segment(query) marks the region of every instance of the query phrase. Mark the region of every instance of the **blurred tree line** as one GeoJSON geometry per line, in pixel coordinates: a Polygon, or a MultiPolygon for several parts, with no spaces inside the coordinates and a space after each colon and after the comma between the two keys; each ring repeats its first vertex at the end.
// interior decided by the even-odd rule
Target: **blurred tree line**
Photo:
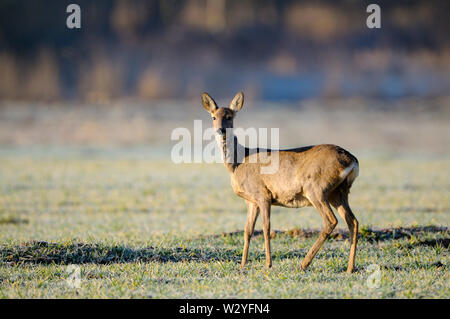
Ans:
{"type": "Polygon", "coordinates": [[[118,98],[159,99],[197,98],[202,91],[209,91],[218,98],[229,97],[243,88],[247,95],[257,99],[272,100],[296,100],[313,97],[363,96],[387,98],[410,96],[429,97],[447,95],[450,90],[450,51],[448,37],[450,26],[448,1],[426,0],[375,1],[381,6],[382,29],[369,29],[366,25],[366,6],[374,1],[348,0],[295,1],[267,0],[94,0],[0,0],[0,99],[44,101],[77,100],[99,103],[118,98]],[[66,24],[66,8],[72,2],[81,6],[81,29],[67,29],[66,24]]]}

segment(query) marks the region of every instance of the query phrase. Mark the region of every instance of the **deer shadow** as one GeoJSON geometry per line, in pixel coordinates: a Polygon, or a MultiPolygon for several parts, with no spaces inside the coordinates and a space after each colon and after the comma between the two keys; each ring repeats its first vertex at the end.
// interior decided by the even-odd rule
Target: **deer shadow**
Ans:
{"type": "MultiPolygon", "coordinates": [[[[218,247],[193,248],[177,247],[169,248],[152,246],[140,248],[133,248],[122,245],[109,245],[90,243],[52,243],[40,241],[31,241],[16,246],[6,247],[0,247],[0,264],[14,265],[19,264],[86,264],[90,263],[101,264],[144,262],[175,263],[189,261],[205,262],[210,261],[225,261],[240,262],[242,254],[240,248],[233,249],[218,247]]],[[[448,233],[448,227],[427,226],[426,227],[394,228],[375,230],[366,230],[361,234],[360,239],[372,242],[405,238],[424,233],[448,233]]],[[[295,229],[287,231],[273,231],[272,236],[285,236],[310,238],[318,235],[320,231],[316,230],[307,230],[295,229]]],[[[273,251],[273,259],[278,260],[294,258],[303,258],[307,252],[307,248],[285,251],[273,251]]],[[[448,248],[450,238],[444,238],[414,242],[411,247],[416,245],[433,246],[439,245],[448,248]]],[[[202,236],[197,239],[212,238],[242,235],[242,231],[220,234],[218,235],[202,236]]],[[[339,230],[332,236],[332,240],[342,240],[349,237],[347,232],[339,230]]],[[[250,259],[259,260],[264,258],[264,252],[250,252],[250,259]]],[[[335,256],[345,257],[343,253],[334,250],[326,253],[335,256]]],[[[261,236],[261,232],[256,231],[254,236],[261,236]]]]}
{"type": "MultiPolygon", "coordinates": [[[[77,243],[65,244],[34,241],[11,247],[0,247],[0,264],[16,265],[19,264],[60,264],[64,265],[73,264],[106,264],[121,263],[144,262],[175,263],[179,262],[192,261],[204,262],[209,261],[227,261],[240,262],[242,251],[238,249],[212,248],[183,248],[179,247],[169,248],[159,248],[151,246],[142,248],[132,248],[121,245],[108,246],[97,244],[77,243]]],[[[276,254],[273,259],[298,258],[304,256],[307,252],[295,251],[289,251],[276,254]]],[[[255,252],[250,256],[258,259],[263,257],[262,253],[255,252]]]]}
{"type": "MultiPolygon", "coordinates": [[[[401,227],[379,228],[362,228],[359,232],[359,240],[366,240],[370,242],[376,242],[394,240],[406,238],[410,240],[413,236],[418,237],[428,233],[441,233],[449,236],[449,228],[442,226],[417,226],[415,227],[401,227]]],[[[300,238],[305,239],[319,236],[322,230],[314,229],[307,229],[295,228],[289,230],[281,231],[277,230],[271,231],[270,238],[275,238],[278,236],[286,236],[294,238],[300,238]]],[[[449,244],[450,238],[447,236],[444,238],[421,241],[413,245],[435,246],[440,245],[448,248],[449,244]]],[[[328,238],[331,240],[344,240],[349,238],[349,232],[342,229],[335,229],[328,238]]],[[[201,238],[213,238],[228,237],[243,236],[244,232],[241,230],[225,233],[199,237],[201,238]]],[[[255,230],[253,236],[254,237],[262,236],[263,232],[260,230],[255,230]]]]}

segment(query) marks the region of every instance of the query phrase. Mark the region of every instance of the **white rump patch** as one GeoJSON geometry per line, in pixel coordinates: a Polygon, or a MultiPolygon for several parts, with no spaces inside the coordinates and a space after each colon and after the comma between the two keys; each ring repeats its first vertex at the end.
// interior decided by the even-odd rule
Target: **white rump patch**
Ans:
{"type": "Polygon", "coordinates": [[[340,174],[340,178],[343,180],[347,178],[348,178],[348,182],[351,184],[356,178],[359,174],[359,166],[357,162],[353,162],[350,166],[344,169],[340,174]]]}

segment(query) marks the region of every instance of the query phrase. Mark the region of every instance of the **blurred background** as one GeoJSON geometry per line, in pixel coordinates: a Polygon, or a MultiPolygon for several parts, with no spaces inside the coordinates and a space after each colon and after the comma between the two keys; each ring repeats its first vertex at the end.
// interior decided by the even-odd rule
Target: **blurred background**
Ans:
{"type": "Polygon", "coordinates": [[[0,0],[0,143],[4,145],[19,144],[130,144],[167,143],[172,129],[196,118],[207,118],[200,106],[200,93],[206,90],[221,103],[228,103],[237,91],[244,90],[248,112],[244,112],[239,126],[283,127],[284,147],[299,143],[334,142],[360,148],[391,147],[394,151],[401,147],[447,152],[450,103],[450,81],[449,2],[435,0],[375,1],[381,8],[381,29],[369,29],[366,25],[368,1],[354,0],[287,1],[271,0],[148,0],[75,1],[81,8],[81,29],[68,29],[66,7],[74,1],[0,0]]]}

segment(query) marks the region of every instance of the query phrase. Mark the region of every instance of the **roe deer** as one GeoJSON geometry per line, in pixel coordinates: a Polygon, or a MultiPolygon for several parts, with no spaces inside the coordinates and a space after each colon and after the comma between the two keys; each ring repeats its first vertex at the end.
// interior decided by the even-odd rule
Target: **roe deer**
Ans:
{"type": "Polygon", "coordinates": [[[268,268],[272,266],[270,242],[270,217],[271,205],[275,205],[293,208],[308,206],[313,206],[320,214],[325,225],[319,237],[308,252],[301,265],[302,270],[307,268],[318,251],[337,225],[337,220],[330,206],[334,206],[348,225],[351,243],[350,253],[347,272],[353,272],[357,245],[358,223],[350,208],[348,201],[349,190],[359,171],[359,166],[357,158],[339,146],[325,144],[285,150],[251,149],[237,144],[237,139],[234,135],[228,136],[225,132],[232,130],[234,116],[242,108],[244,100],[243,92],[239,92],[233,99],[228,108],[219,108],[214,100],[206,93],[202,94],[202,105],[211,115],[216,136],[227,169],[231,176],[231,185],[236,194],[246,200],[248,209],[247,218],[244,234],[244,245],[241,268],[246,265],[248,254],[249,244],[258,214],[261,213],[264,238],[266,259],[265,266],[268,268]],[[259,161],[251,161],[250,157],[255,156],[261,159],[263,151],[267,155],[278,152],[278,171],[272,174],[261,174],[260,169],[263,164],[259,161]],[[235,155],[230,159],[229,154],[238,154],[238,147],[244,150],[243,160],[238,161],[235,155]],[[229,139],[233,139],[233,143],[229,143],[229,139]]]}

